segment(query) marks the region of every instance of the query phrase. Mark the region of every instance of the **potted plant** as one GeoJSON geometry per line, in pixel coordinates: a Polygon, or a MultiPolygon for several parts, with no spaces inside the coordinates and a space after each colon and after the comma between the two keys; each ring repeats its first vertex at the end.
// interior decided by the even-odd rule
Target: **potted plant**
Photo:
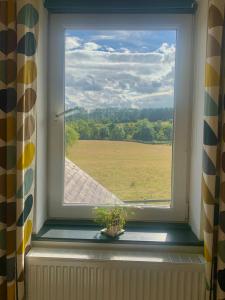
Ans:
{"type": "Polygon", "coordinates": [[[121,207],[115,207],[103,208],[99,207],[94,209],[95,221],[97,223],[104,226],[105,228],[101,230],[101,233],[106,234],[106,235],[111,237],[115,237],[125,232],[124,227],[124,226],[126,222],[127,215],[127,211],[125,208],[121,207]]]}

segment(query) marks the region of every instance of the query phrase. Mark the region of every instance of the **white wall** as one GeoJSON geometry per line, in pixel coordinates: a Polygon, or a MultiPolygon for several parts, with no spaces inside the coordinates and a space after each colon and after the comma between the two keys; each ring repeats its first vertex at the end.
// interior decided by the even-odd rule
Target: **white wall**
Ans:
{"type": "Polygon", "coordinates": [[[194,36],[194,52],[193,97],[192,126],[191,168],[190,175],[190,195],[189,218],[189,222],[192,229],[199,238],[202,239],[202,214],[201,191],[202,162],[203,127],[204,99],[204,88],[205,66],[206,51],[207,29],[208,0],[198,0],[198,9],[195,17],[194,36]]]}
{"type": "Polygon", "coordinates": [[[39,15],[39,36],[37,54],[37,64],[38,68],[37,81],[37,100],[36,104],[37,112],[37,154],[36,183],[36,196],[35,200],[34,221],[34,226],[33,230],[35,233],[39,231],[47,217],[47,201],[46,197],[47,181],[47,118],[47,56],[48,34],[48,14],[47,10],[43,6],[43,1],[39,0],[40,4],[39,15]]]}

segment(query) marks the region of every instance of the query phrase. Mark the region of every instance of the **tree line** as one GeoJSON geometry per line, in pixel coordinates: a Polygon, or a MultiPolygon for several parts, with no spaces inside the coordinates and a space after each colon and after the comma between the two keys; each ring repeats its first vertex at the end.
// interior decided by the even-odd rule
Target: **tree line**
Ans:
{"type": "Polygon", "coordinates": [[[103,109],[91,112],[89,115],[85,110],[80,114],[67,117],[65,126],[66,140],[66,146],[69,147],[77,140],[103,140],[126,141],[136,141],[148,143],[171,143],[173,136],[173,121],[172,121],[170,109],[157,109],[156,112],[159,119],[155,120],[156,117],[153,118],[153,109],[147,111],[148,118],[137,119],[137,114],[134,118],[134,112],[126,109],[123,111],[121,108],[119,115],[114,114],[115,110],[113,109],[111,115],[109,109],[103,109]],[[129,119],[133,119],[133,121],[123,121],[129,119]],[[151,116],[154,121],[149,120],[151,116]]]}

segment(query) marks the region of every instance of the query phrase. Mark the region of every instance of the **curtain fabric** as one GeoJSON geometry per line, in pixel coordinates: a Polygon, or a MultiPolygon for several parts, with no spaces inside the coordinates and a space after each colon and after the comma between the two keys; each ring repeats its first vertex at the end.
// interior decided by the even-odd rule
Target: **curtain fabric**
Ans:
{"type": "Polygon", "coordinates": [[[205,215],[204,234],[204,247],[206,262],[206,270],[207,300],[225,300],[225,93],[225,25],[224,18],[225,0],[209,0],[208,23],[207,49],[206,60],[205,93],[204,129],[203,164],[203,171],[202,190],[204,211],[205,215]]]}
{"type": "Polygon", "coordinates": [[[38,26],[38,10],[36,0],[10,0],[4,1],[0,0],[0,300],[16,300],[24,299],[24,257],[29,248],[30,239],[32,230],[32,211],[34,195],[35,153],[35,146],[36,136],[35,129],[36,123],[35,118],[36,84],[37,70],[35,60],[37,44],[38,26]]]}

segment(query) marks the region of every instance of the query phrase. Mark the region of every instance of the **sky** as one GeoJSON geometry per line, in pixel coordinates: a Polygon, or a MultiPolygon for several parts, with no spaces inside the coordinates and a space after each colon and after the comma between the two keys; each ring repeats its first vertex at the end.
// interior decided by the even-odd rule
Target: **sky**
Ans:
{"type": "Polygon", "coordinates": [[[174,75],[176,43],[176,31],[172,30],[136,31],[86,30],[65,30],[65,102],[67,107],[73,107],[77,106],[82,107],[89,111],[98,108],[114,107],[125,108],[135,108],[139,109],[148,108],[173,107],[174,97],[174,75]]]}

